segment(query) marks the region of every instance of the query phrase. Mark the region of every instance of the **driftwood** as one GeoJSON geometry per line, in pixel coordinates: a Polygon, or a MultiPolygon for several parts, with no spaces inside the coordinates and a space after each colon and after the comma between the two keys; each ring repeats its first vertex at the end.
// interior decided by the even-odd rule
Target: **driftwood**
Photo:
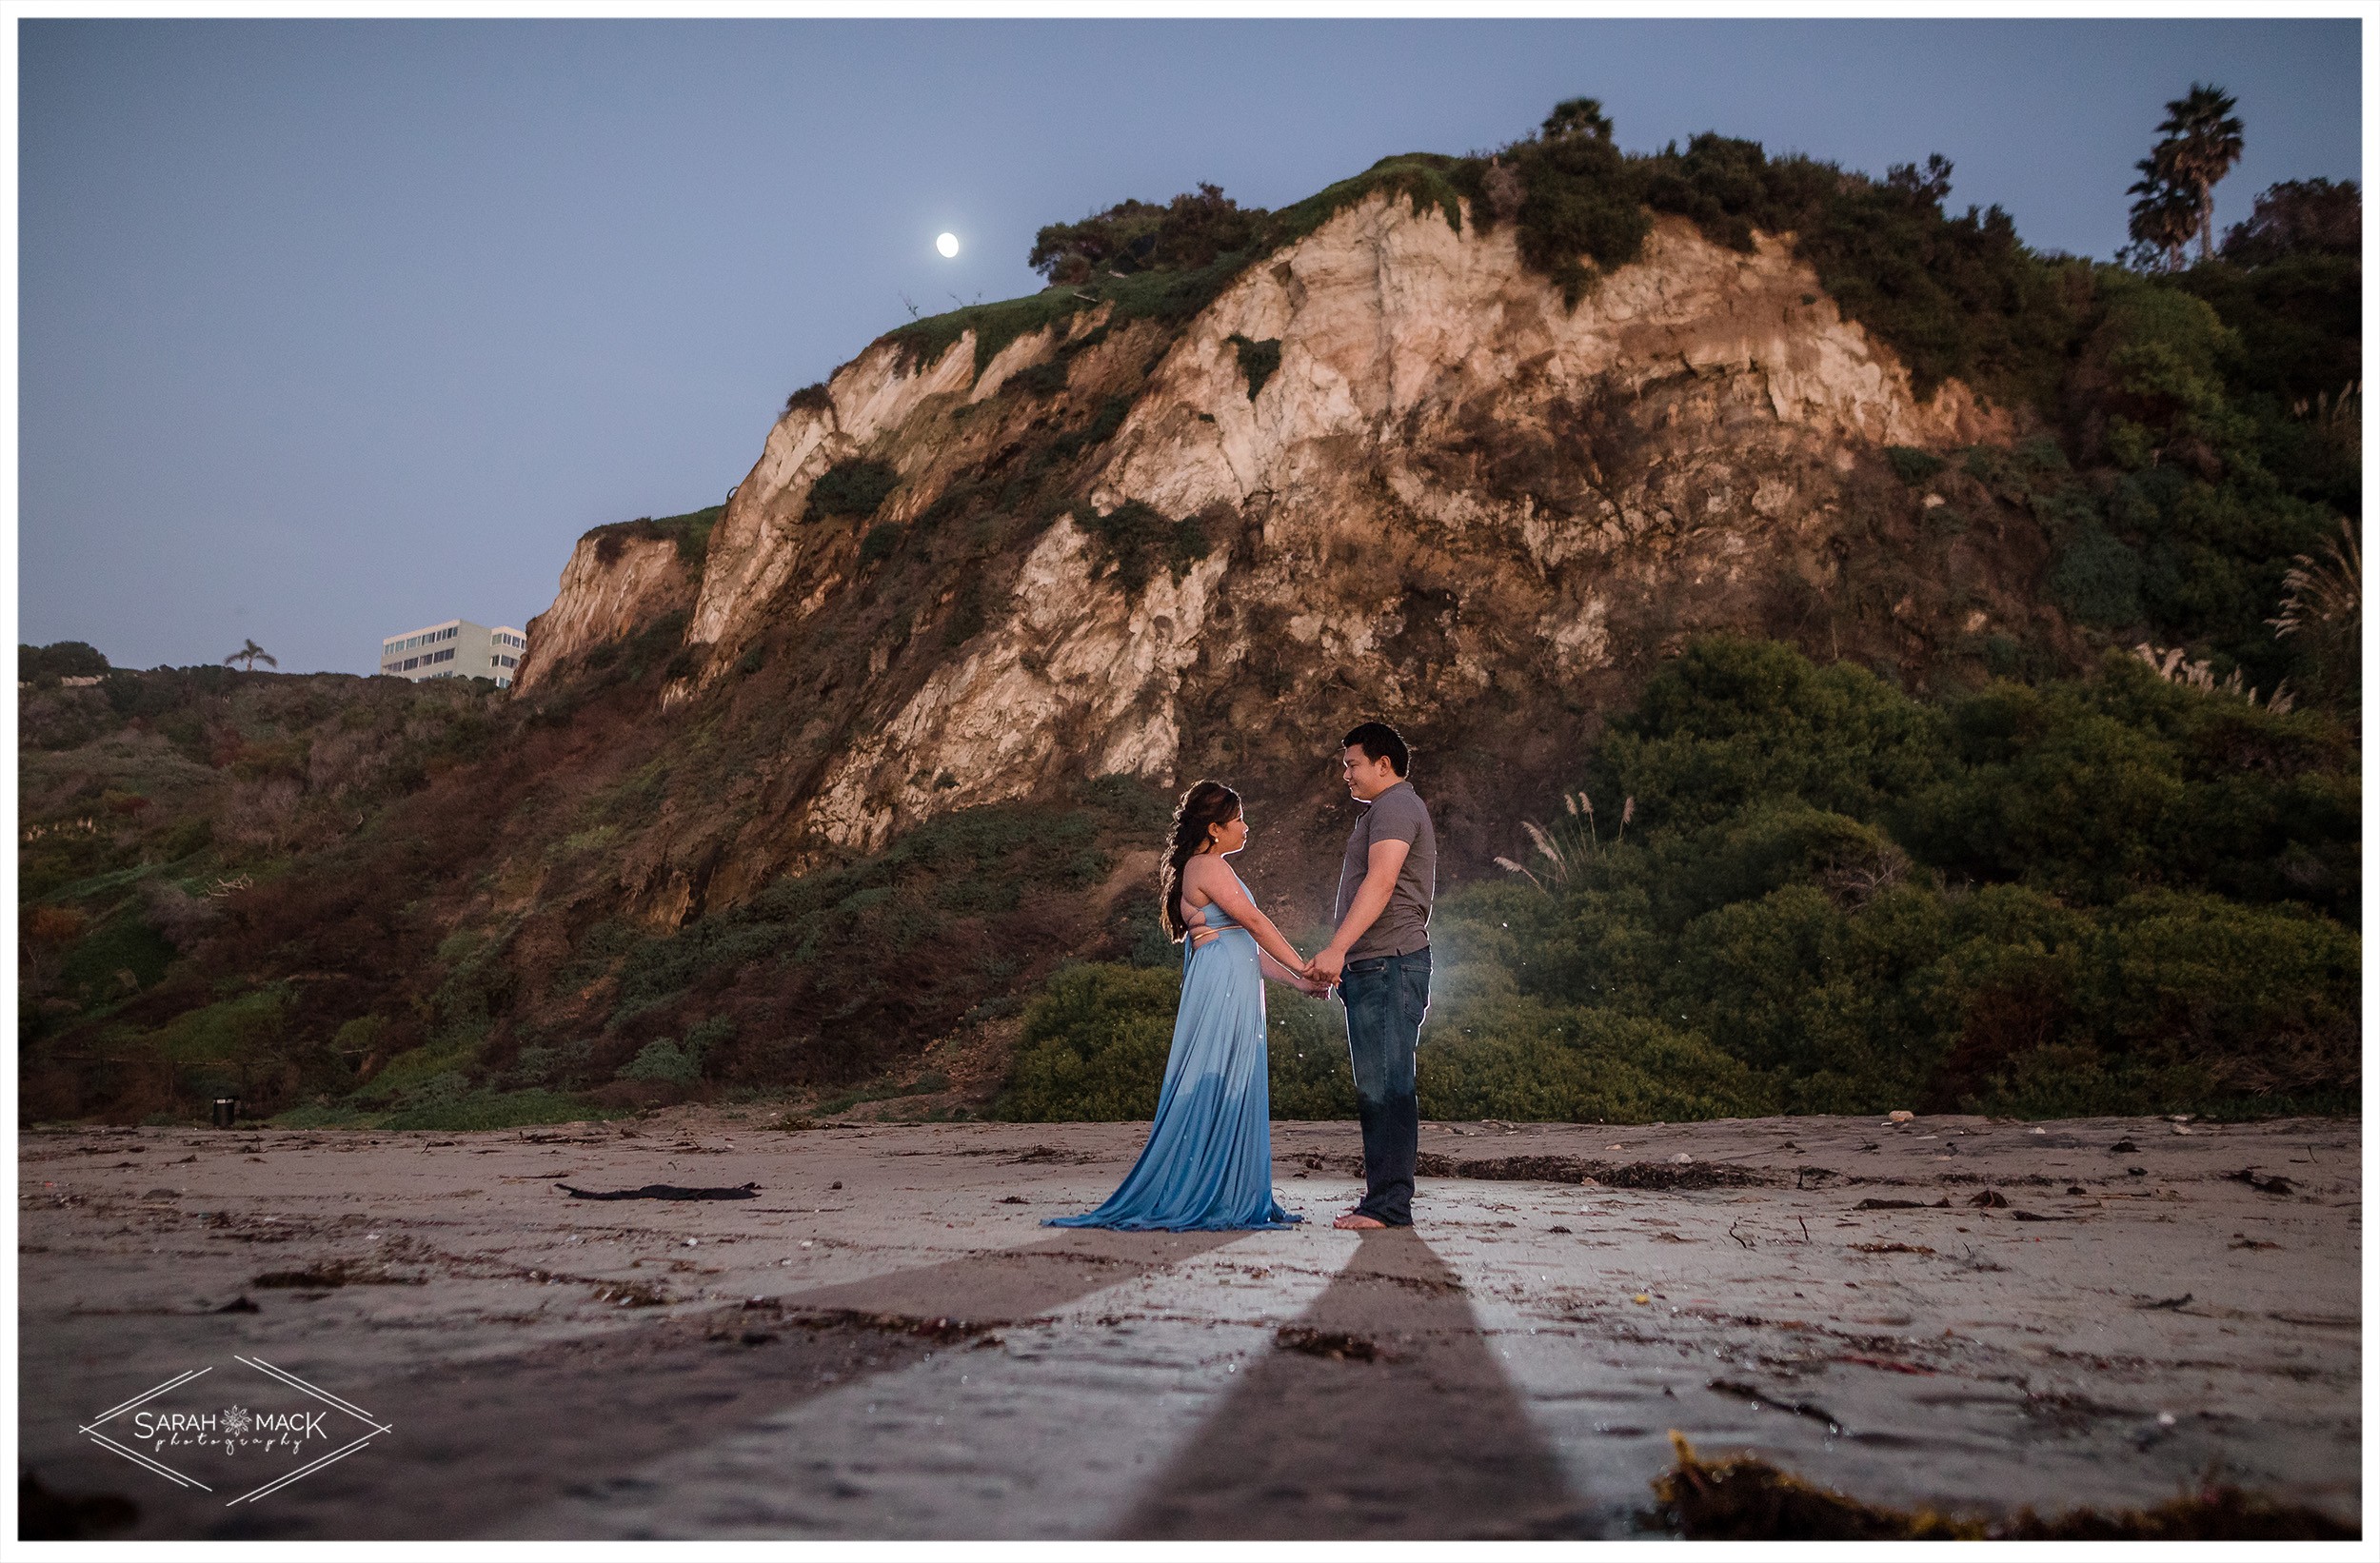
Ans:
{"type": "Polygon", "coordinates": [[[560,1183],[555,1185],[576,1198],[616,1200],[645,1198],[670,1200],[743,1199],[755,1197],[756,1181],[734,1187],[684,1187],[663,1184],[648,1184],[633,1190],[606,1191],[589,1191],[560,1183]]]}

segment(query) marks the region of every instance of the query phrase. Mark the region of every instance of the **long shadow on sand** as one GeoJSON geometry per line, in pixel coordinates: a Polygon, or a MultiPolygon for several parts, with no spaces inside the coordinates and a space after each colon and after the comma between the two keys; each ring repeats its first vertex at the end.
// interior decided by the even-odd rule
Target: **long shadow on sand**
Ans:
{"type": "Polygon", "coordinates": [[[104,1454],[44,1472],[60,1490],[121,1492],[140,1503],[142,1519],[125,1537],[453,1538],[485,1534],[527,1510],[569,1494],[601,1490],[652,1460],[861,1378],[903,1368],[960,1335],[1045,1314],[1089,1294],[1191,1258],[1247,1235],[1081,1231],[1000,1251],[796,1294],[730,1311],[665,1319],[496,1357],[438,1364],[381,1386],[342,1386],[395,1432],[376,1447],[228,1514],[218,1500],[143,1479],[104,1454]]]}
{"type": "Polygon", "coordinates": [[[1460,1285],[1446,1266],[1409,1227],[1366,1233],[1356,1256],[1298,1322],[1279,1333],[1279,1349],[1246,1374],[1196,1439],[1155,1483],[1120,1530],[1130,1538],[1517,1538],[1594,1534],[1587,1511],[1571,1493],[1474,1318],[1460,1285]]]}

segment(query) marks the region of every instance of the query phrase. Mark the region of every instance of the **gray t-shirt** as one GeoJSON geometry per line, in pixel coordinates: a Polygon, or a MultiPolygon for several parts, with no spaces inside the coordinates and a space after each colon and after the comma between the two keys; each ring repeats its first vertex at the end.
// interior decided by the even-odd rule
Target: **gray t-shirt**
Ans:
{"type": "Polygon", "coordinates": [[[1427,946],[1427,924],[1434,899],[1436,848],[1433,826],[1426,807],[1408,782],[1399,780],[1371,801],[1354,826],[1348,841],[1335,903],[1334,922],[1342,921],[1368,873],[1370,847],[1377,841],[1398,840],[1410,844],[1388,904],[1347,953],[1350,960],[1413,953],[1427,946]]]}

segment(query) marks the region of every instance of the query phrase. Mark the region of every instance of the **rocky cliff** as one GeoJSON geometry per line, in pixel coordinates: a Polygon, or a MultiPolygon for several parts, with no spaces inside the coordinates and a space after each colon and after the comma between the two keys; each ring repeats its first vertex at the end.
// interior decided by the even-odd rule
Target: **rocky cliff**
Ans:
{"type": "MultiPolygon", "coordinates": [[[[792,709],[750,769],[754,806],[729,835],[675,841],[674,914],[697,909],[694,878],[726,894],[840,851],[875,849],[909,824],[958,807],[1029,796],[1083,775],[1128,774],[1171,788],[1198,774],[1222,775],[1302,827],[1333,807],[1335,737],[1363,716],[1395,721],[1425,754],[1419,777],[1460,857],[1503,848],[1515,811],[1538,805],[1606,702],[1698,630],[1753,628],[1902,667],[1914,678],[1998,634],[2054,635],[2055,618],[2037,606],[2038,537],[1930,521],[1948,502],[1891,475],[1887,448],[1960,445],[2016,432],[1954,379],[1920,401],[1896,357],[1840,313],[1787,241],[1760,234],[1748,254],[1716,246],[1682,218],[1658,219],[1639,262],[1613,271],[1575,307],[1521,261],[1510,227],[1486,232],[1383,193],[1355,204],[1233,283],[1179,326],[1084,307],[985,351],[972,327],[927,359],[901,337],[880,341],[785,413],[716,526],[685,634],[695,663],[663,699],[725,700],[764,662],[777,668],[792,709]],[[822,477],[867,462],[897,483],[864,515],[812,503],[822,477]]],[[[642,553],[601,560],[581,546],[553,608],[532,626],[530,664],[542,677],[664,596],[642,553]]]]}
{"type": "Polygon", "coordinates": [[[690,607],[700,580],[687,569],[677,542],[665,536],[641,536],[617,528],[604,528],[580,540],[564,568],[555,603],[527,625],[528,647],[516,673],[514,687],[526,692],[546,677],[551,668],[605,643],[618,640],[674,611],[682,613],[690,607]]]}

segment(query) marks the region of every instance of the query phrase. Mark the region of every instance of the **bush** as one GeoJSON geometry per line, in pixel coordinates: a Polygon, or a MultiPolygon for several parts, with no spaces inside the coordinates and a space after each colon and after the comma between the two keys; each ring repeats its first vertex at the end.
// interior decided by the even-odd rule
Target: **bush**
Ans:
{"type": "Polygon", "coordinates": [[[899,474],[885,463],[870,459],[853,458],[834,464],[813,483],[805,518],[814,521],[825,518],[863,519],[873,516],[899,484],[899,474]]]}
{"type": "Polygon", "coordinates": [[[607,564],[618,558],[625,539],[664,539],[675,544],[680,560],[698,572],[705,563],[708,538],[724,510],[724,505],[664,518],[641,517],[629,522],[612,524],[590,530],[581,541],[595,540],[599,561],[607,564]]]}
{"type": "Polygon", "coordinates": [[[1756,800],[1789,798],[1857,820],[1874,820],[1888,801],[1905,796],[1935,778],[1944,762],[1939,714],[1907,698],[1864,668],[1842,663],[1821,669],[1783,644],[1720,637],[1696,643],[1650,681],[1634,710],[1615,717],[1594,768],[1596,795],[1634,798],[1646,824],[1687,828],[1716,822],[1756,800]]]}
{"type": "MultiPolygon", "coordinates": [[[[1141,967],[1113,964],[1077,964],[1061,969],[1026,1006],[1023,1030],[1007,1080],[991,1116],[1019,1121],[1118,1121],[1153,1118],[1169,1056],[1180,992],[1180,966],[1141,967]]],[[[1268,983],[1268,1086],[1274,1118],[1344,1119],[1356,1113],[1342,1024],[1336,1005],[1268,983]]]]}
{"type": "Polygon", "coordinates": [[[1282,346],[1279,338],[1255,341],[1235,332],[1229,339],[1236,351],[1239,364],[1246,382],[1248,401],[1254,402],[1268,379],[1279,369],[1282,346]]]}
{"type": "Polygon", "coordinates": [[[112,671],[107,658],[95,648],[85,643],[67,641],[37,647],[25,644],[19,646],[19,680],[30,683],[50,683],[69,677],[103,676],[112,671]]]}
{"type": "Polygon", "coordinates": [[[1903,483],[1914,487],[1922,485],[1943,469],[1947,464],[1943,458],[1920,449],[1899,445],[1886,446],[1885,454],[1889,464],[1903,483]]]}
{"type": "Polygon", "coordinates": [[[1346,1120],[1356,1118],[1357,1107],[1343,1012],[1335,1000],[1309,997],[1289,986],[1267,984],[1268,1060],[1271,1117],[1285,1120],[1346,1120]]]}
{"type": "Polygon", "coordinates": [[[744,1021],[742,1034],[706,1043],[704,1076],[726,1085],[843,1084],[882,1067],[907,1038],[945,1034],[982,1002],[1034,984],[1062,952],[1079,946],[1086,933],[1070,910],[1074,898],[1111,871],[1106,842],[1118,831],[1143,832],[1152,802],[1139,783],[1120,779],[1085,788],[1078,804],[1008,804],[954,811],[911,830],[876,855],[779,880],[736,906],[699,917],[666,937],[651,938],[624,923],[599,924],[581,940],[580,954],[555,981],[576,991],[610,974],[617,984],[606,1033],[618,1039],[605,1067],[614,1069],[657,1036],[703,1037],[701,1026],[678,1030],[693,1013],[744,1021]],[[1020,929],[1019,906],[1036,908],[1020,929]]]}
{"type": "Polygon", "coordinates": [[[2361,252],[2360,189],[2354,181],[2334,182],[2322,178],[2276,183],[2256,197],[2250,219],[2230,228],[2221,247],[2221,259],[2236,267],[2252,267],[2305,254],[2358,256],[2361,252]]]}
{"type": "Polygon", "coordinates": [[[596,1121],[626,1116],[632,1109],[593,1103],[580,1097],[542,1090],[508,1092],[461,1090],[379,1116],[372,1126],[388,1130],[480,1131],[557,1122],[596,1121]]]}
{"type": "Polygon", "coordinates": [[[2089,525],[2060,554],[2050,578],[2052,595],[2079,623],[2113,628],[2141,623],[2143,616],[2141,598],[2142,564],[2138,553],[2095,524],[2089,525]]]}
{"type": "Polygon", "coordinates": [[[1048,398],[1063,393],[1068,384],[1070,366],[1066,359],[1061,358],[1026,367],[1009,378],[1008,385],[1025,394],[1040,398],[1048,398]]]}
{"type": "Polygon", "coordinates": [[[1429,1023],[1418,1062],[1422,1111],[1429,1118],[1641,1122],[1757,1116],[1778,1110],[1775,1090],[1742,1063],[1696,1036],[1645,1019],[1517,999],[1466,1007],[1429,1023]]]}
{"type": "Polygon", "coordinates": [[[1078,521],[1094,540],[1107,566],[1113,569],[1127,595],[1136,594],[1145,585],[1159,564],[1164,564],[1177,581],[1212,550],[1210,542],[1197,518],[1174,521],[1140,501],[1126,500],[1102,516],[1086,508],[1077,512],[1078,521]]]}
{"type": "Polygon", "coordinates": [[[1606,133],[1578,131],[1520,145],[1509,150],[1526,190],[1517,214],[1519,251],[1523,262],[1559,286],[1566,307],[1574,307],[1591,287],[1595,275],[1585,262],[1604,272],[1636,262],[1652,227],[1638,178],[1606,133]]]}
{"type": "Polygon", "coordinates": [[[1164,206],[1131,199],[1077,223],[1050,225],[1039,230],[1027,263],[1055,284],[1081,284],[1100,272],[1129,274],[1151,269],[1189,270],[1206,267],[1223,255],[1244,250],[1255,241],[1266,213],[1260,208],[1241,208],[1214,184],[1200,183],[1196,191],[1178,195],[1164,206]]]}
{"type": "Polygon", "coordinates": [[[1422,1048],[1424,1110],[1438,1117],[1666,1118],[1776,1111],[1864,1114],[1902,1106],[2034,1114],[2222,1110],[2232,1117],[2349,1101],[2359,1075],[2357,900],[2357,765],[2350,738],[2330,719],[2167,683],[2135,659],[2112,655],[2092,679],[2032,687],[2001,683],[1930,708],[1852,668],[1816,669],[1786,648],[1723,640],[1696,644],[1656,677],[1635,710],[1614,714],[1590,772],[1604,821],[1567,813],[1532,861],[1538,879],[1460,886],[1441,897],[1433,927],[1442,979],[1422,1048]],[[1638,819],[1623,839],[1610,804],[1631,795],[1638,819]]]}
{"type": "Polygon", "coordinates": [[[684,1085],[694,1084],[701,1077],[700,1056],[684,1051],[673,1039],[664,1037],[645,1044],[630,1062],[619,1069],[615,1078],[659,1081],[684,1085]]]}
{"type": "Polygon", "coordinates": [[[1170,1046],[1180,984],[1177,971],[1085,964],[1056,973],[1025,1010],[1023,1029],[1008,1080],[991,1112],[994,1118],[1031,1121],[1105,1121],[1153,1118],[1170,1046]]]}

